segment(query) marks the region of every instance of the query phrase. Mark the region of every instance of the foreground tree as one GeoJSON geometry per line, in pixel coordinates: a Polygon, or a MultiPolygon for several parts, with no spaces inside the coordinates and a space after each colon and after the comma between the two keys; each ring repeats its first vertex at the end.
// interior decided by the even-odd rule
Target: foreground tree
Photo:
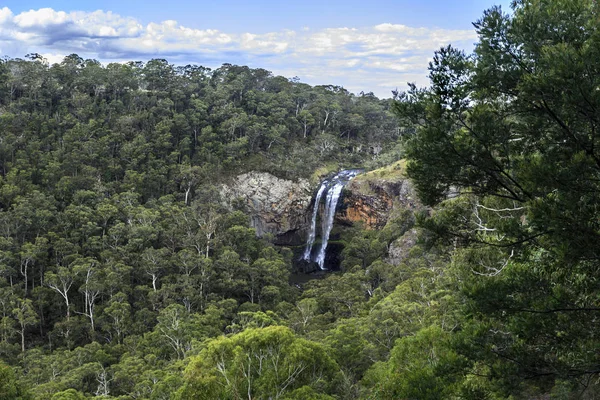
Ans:
{"type": "Polygon", "coordinates": [[[271,326],[264,328],[247,329],[231,337],[223,337],[212,340],[202,352],[192,360],[186,371],[185,385],[177,395],[182,399],[192,398],[203,399],[239,399],[243,398],[266,399],[296,398],[294,392],[298,391],[313,394],[329,390],[328,386],[337,368],[336,364],[327,354],[326,348],[319,344],[297,337],[288,328],[280,326],[271,326]]]}
{"type": "Polygon", "coordinates": [[[600,90],[600,44],[599,5],[593,0],[518,0],[513,2],[514,14],[504,14],[499,7],[489,9],[475,26],[480,37],[474,53],[469,56],[451,47],[439,50],[430,66],[431,89],[425,90],[412,89],[400,97],[396,110],[405,123],[418,125],[417,133],[407,141],[408,173],[415,181],[422,199],[430,205],[440,204],[439,211],[425,224],[456,248],[454,260],[466,294],[468,323],[475,327],[470,345],[461,349],[472,358],[484,360],[490,367],[489,378],[502,380],[505,393],[521,391],[523,378],[549,388],[558,380],[594,382],[600,373],[597,332],[600,327],[600,196],[600,90]],[[448,200],[448,196],[458,192],[460,197],[448,200]]]}

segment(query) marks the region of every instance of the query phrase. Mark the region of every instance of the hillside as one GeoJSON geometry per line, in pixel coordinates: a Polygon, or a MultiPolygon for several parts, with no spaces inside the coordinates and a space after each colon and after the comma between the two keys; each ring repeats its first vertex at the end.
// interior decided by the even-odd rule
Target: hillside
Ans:
{"type": "Polygon", "coordinates": [[[380,100],[369,93],[353,94],[338,86],[312,86],[259,69],[227,64],[214,70],[195,65],[177,66],[163,59],[105,65],[73,54],[51,66],[39,55],[0,61],[0,399],[299,399],[592,399],[600,397],[599,319],[600,279],[600,152],[599,6],[594,0],[515,1],[510,15],[492,7],[474,24],[479,38],[472,55],[449,46],[437,51],[429,67],[430,88],[411,87],[391,100],[380,100]],[[316,246],[329,241],[328,255],[313,259],[307,241],[316,246]]]}

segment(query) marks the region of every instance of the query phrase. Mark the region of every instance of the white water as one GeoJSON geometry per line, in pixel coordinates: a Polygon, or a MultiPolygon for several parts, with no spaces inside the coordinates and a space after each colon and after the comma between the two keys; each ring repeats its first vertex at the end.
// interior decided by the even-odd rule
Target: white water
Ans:
{"type": "Polygon", "coordinates": [[[337,182],[328,190],[327,194],[324,212],[322,219],[322,243],[316,258],[316,261],[322,271],[324,266],[326,250],[330,233],[333,226],[333,222],[335,214],[335,209],[345,183],[337,182]]]}
{"type": "Polygon", "coordinates": [[[322,242],[319,251],[315,260],[321,270],[326,269],[324,265],[325,261],[326,251],[330,234],[332,229],[337,206],[343,187],[361,171],[355,170],[344,170],[330,180],[327,180],[322,183],[316,195],[312,218],[311,230],[308,237],[307,246],[303,255],[304,260],[310,261],[312,248],[316,237],[316,221],[321,197],[326,193],[324,212],[321,218],[321,227],[322,231],[321,236],[322,242]]]}
{"type": "Polygon", "coordinates": [[[325,179],[322,183],[315,197],[315,199],[312,216],[311,227],[309,234],[306,247],[303,256],[303,260],[310,261],[311,252],[313,247],[316,236],[316,223],[319,206],[320,201],[323,194],[327,188],[329,181],[325,179]]]}

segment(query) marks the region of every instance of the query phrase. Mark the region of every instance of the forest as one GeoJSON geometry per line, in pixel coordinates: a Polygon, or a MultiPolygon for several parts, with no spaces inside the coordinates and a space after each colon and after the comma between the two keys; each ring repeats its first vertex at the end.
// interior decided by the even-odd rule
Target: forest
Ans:
{"type": "Polygon", "coordinates": [[[595,0],[514,0],[511,12],[493,6],[473,25],[479,36],[472,54],[448,45],[437,51],[429,65],[430,87],[394,91],[392,99],[379,99],[371,93],[354,94],[337,85],[313,86],[260,69],[225,64],[215,70],[196,65],[177,66],[164,59],[105,64],[73,54],[52,65],[37,53],[0,60],[0,399],[31,400],[128,399],[593,399],[600,397],[600,90],[600,7],[595,0]],[[259,236],[241,207],[230,208],[219,187],[248,171],[266,172],[286,180],[308,179],[316,190],[321,179],[342,169],[355,168],[379,174],[391,165],[400,166],[402,177],[413,184],[423,206],[413,212],[397,210],[381,230],[357,224],[342,231],[341,269],[295,284],[297,249],[277,243],[271,234],[259,236]],[[389,262],[391,245],[412,230],[418,237],[399,264],[389,262]]]}

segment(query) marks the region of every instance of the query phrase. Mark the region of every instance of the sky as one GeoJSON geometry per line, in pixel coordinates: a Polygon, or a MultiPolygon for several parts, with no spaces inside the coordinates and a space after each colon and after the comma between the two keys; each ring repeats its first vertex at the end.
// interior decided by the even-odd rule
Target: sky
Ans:
{"type": "Polygon", "coordinates": [[[427,86],[427,67],[436,49],[449,44],[470,51],[477,39],[472,23],[481,17],[484,10],[494,5],[500,5],[506,11],[510,11],[509,0],[332,0],[252,1],[230,0],[173,0],[169,1],[133,0],[74,1],[70,0],[4,0],[0,6],[0,56],[23,57],[29,53],[40,53],[51,63],[60,62],[64,56],[74,53],[103,62],[147,61],[153,58],[164,58],[176,65],[195,64],[215,68],[227,63],[266,69],[289,78],[294,77],[312,85],[329,84],[342,86],[354,93],[373,92],[380,97],[390,97],[393,89],[405,89],[408,81],[427,86]]]}

